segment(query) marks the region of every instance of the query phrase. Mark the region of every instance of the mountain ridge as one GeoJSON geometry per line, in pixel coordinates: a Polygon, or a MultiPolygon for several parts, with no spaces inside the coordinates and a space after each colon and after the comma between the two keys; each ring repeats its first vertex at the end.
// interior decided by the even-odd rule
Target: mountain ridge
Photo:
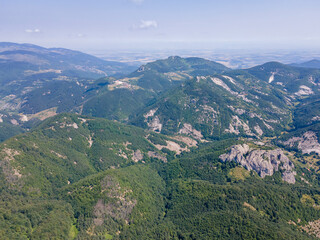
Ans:
{"type": "Polygon", "coordinates": [[[31,114],[15,114],[1,113],[3,123],[21,124],[23,119],[37,122],[37,127],[25,121],[30,131],[10,138],[0,144],[0,235],[10,238],[38,239],[45,238],[68,239],[189,239],[314,239],[320,217],[319,192],[320,113],[316,110],[319,98],[318,71],[313,69],[303,69],[272,62],[250,69],[232,70],[205,59],[171,57],[143,66],[126,76],[84,80],[74,78],[74,83],[58,81],[39,88],[28,95],[31,114]],[[302,85],[306,94],[298,94],[302,85]],[[59,100],[64,103],[59,108],[55,107],[59,100]],[[61,92],[67,98],[57,98],[61,92]],[[64,111],[73,111],[77,113],[60,113],[64,111]]]}

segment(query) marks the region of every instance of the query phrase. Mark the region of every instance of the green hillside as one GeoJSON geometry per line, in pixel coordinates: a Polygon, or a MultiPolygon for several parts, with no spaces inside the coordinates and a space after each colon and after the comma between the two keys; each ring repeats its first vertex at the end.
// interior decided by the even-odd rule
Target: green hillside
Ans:
{"type": "Polygon", "coordinates": [[[99,117],[121,121],[127,121],[129,116],[138,111],[142,109],[151,101],[155,98],[155,94],[149,91],[141,89],[134,90],[126,89],[116,89],[112,91],[108,90],[106,86],[105,88],[101,89],[98,94],[94,97],[90,98],[84,105],[81,113],[85,115],[99,117]]]}
{"type": "Polygon", "coordinates": [[[290,94],[294,94],[296,98],[297,97],[302,97],[311,95],[319,93],[319,88],[317,85],[320,80],[320,73],[319,69],[304,68],[300,67],[296,67],[275,62],[270,62],[262,65],[251,68],[246,70],[246,71],[260,79],[278,87],[286,91],[290,94]]]}
{"type": "Polygon", "coordinates": [[[150,89],[157,92],[165,90],[172,86],[176,85],[180,82],[191,78],[197,76],[205,76],[223,72],[231,70],[221,64],[200,58],[182,58],[177,56],[173,56],[163,60],[159,60],[147,64],[142,66],[136,71],[128,75],[129,80],[131,78],[136,79],[136,84],[140,87],[146,89],[150,89]]]}
{"type": "Polygon", "coordinates": [[[298,67],[311,68],[315,68],[319,69],[320,67],[320,61],[318,59],[314,59],[306,62],[300,63],[296,63],[290,65],[298,67]]]}
{"type": "Polygon", "coordinates": [[[297,106],[294,111],[294,124],[296,128],[299,128],[314,124],[319,122],[320,120],[320,102],[319,95],[316,95],[309,98],[303,99],[297,106]]]}
{"type": "MultiPolygon", "coordinates": [[[[80,190],[76,198],[85,198],[83,203],[74,202],[70,195],[65,193],[66,189],[74,183],[79,185],[86,182],[85,178],[92,179],[104,177],[105,173],[94,175],[108,169],[118,169],[128,166],[128,170],[123,170],[123,186],[127,186],[127,181],[137,181],[132,183],[133,190],[141,191],[141,194],[134,192],[133,197],[138,196],[149,190],[148,200],[144,198],[144,194],[140,197],[150,205],[157,202],[158,197],[152,195],[153,191],[161,191],[161,179],[152,179],[157,175],[147,168],[143,169],[137,168],[138,173],[134,180],[134,173],[129,166],[133,164],[164,161],[173,157],[176,153],[174,149],[168,147],[168,143],[175,145],[178,153],[189,150],[185,143],[163,136],[147,133],[142,129],[117,123],[103,119],[94,119],[82,116],[66,114],[61,114],[45,121],[31,132],[17,136],[6,141],[1,145],[0,178],[1,193],[0,212],[1,219],[0,230],[5,239],[19,238],[26,239],[42,239],[47,237],[57,239],[67,239],[70,233],[75,234],[80,230],[84,230],[81,224],[81,216],[88,217],[85,212],[79,212],[84,207],[80,204],[87,206],[86,197],[80,190]],[[147,190],[142,184],[150,184],[151,189],[147,190]],[[141,176],[149,179],[140,179],[141,176]],[[48,227],[54,224],[54,228],[48,227]],[[73,225],[76,221],[77,227],[73,225]],[[66,205],[66,201],[71,203],[66,205]]],[[[148,211],[143,205],[141,211],[150,214],[149,220],[155,221],[155,215],[161,215],[163,210],[156,210],[160,205],[155,204],[148,211]]],[[[117,170],[112,170],[116,177],[120,177],[117,170]]],[[[99,196],[93,195],[94,199],[99,196]]],[[[89,209],[93,208],[90,204],[89,209]]]]}
{"type": "MultiPolygon", "coordinates": [[[[224,72],[230,69],[218,63],[199,58],[182,58],[175,56],[167,59],[155,61],[142,66],[139,69],[123,78],[105,79],[108,84],[97,88],[93,88],[97,95],[90,97],[83,105],[83,109],[82,114],[99,117],[104,117],[110,119],[115,119],[121,121],[127,121],[130,116],[135,114],[143,109],[147,105],[151,104],[161,94],[171,89],[194,76],[201,75],[207,75],[224,72]]],[[[103,81],[102,79],[97,81],[103,81]]]]}
{"type": "Polygon", "coordinates": [[[168,152],[159,150],[160,148],[167,149],[167,140],[172,144],[176,144],[177,151],[187,150],[186,144],[173,139],[148,133],[142,129],[117,123],[103,119],[92,119],[80,116],[67,114],[61,114],[45,121],[31,132],[12,138],[4,143],[1,147],[1,152],[3,159],[7,159],[8,166],[7,179],[13,179],[9,183],[15,185],[21,185],[21,190],[26,193],[32,191],[33,194],[51,194],[57,189],[68,184],[78,181],[84,177],[111,168],[117,168],[130,165],[135,162],[149,162],[154,158],[166,160],[168,152]],[[13,157],[15,161],[10,162],[13,157]],[[13,169],[14,173],[9,169],[13,169]],[[20,178],[20,175],[25,176],[20,178]]]}
{"type": "Polygon", "coordinates": [[[166,134],[185,134],[200,139],[205,138],[218,139],[237,135],[246,136],[260,137],[264,135],[270,136],[281,130],[291,121],[290,116],[290,107],[291,103],[286,101],[284,93],[260,80],[240,71],[230,72],[225,75],[214,75],[210,77],[200,77],[187,81],[176,88],[166,93],[153,104],[137,115],[132,121],[133,124],[159,132],[166,134]]]}
{"type": "MultiPolygon", "coordinates": [[[[90,97],[86,92],[97,79],[108,75],[121,74],[127,74],[137,68],[122,63],[107,61],[98,58],[81,52],[58,48],[45,48],[30,44],[22,44],[2,42],[0,45],[0,110],[8,114],[13,114],[22,113],[26,115],[35,114],[55,107],[57,112],[69,112],[78,107],[90,97]]],[[[13,134],[4,134],[3,140],[13,135],[13,134]]],[[[18,121],[19,127],[24,128],[23,124],[18,121]]],[[[17,126],[9,126],[14,129],[17,126]]]]}
{"type": "Polygon", "coordinates": [[[307,224],[320,218],[319,193],[316,172],[308,173],[306,166],[292,158],[297,172],[295,184],[289,184],[281,180],[281,171],[261,179],[255,171],[249,171],[234,162],[222,162],[220,158],[232,145],[246,143],[253,149],[275,149],[277,146],[259,146],[245,140],[232,139],[205,143],[198,148],[192,147],[172,137],[168,137],[108,120],[69,114],[60,114],[45,121],[32,131],[9,139],[0,145],[2,157],[0,163],[0,232],[4,239],[41,239],[45,238],[60,239],[261,239],[314,239],[300,230],[307,224]],[[170,146],[180,146],[180,151],[174,152],[170,146]],[[157,149],[162,145],[162,150],[157,149]]]}

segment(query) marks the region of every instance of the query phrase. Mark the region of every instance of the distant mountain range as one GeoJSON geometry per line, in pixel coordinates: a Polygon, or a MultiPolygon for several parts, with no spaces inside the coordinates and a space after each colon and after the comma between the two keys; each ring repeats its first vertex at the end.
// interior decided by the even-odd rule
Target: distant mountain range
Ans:
{"type": "Polygon", "coordinates": [[[293,66],[300,67],[311,68],[315,68],[319,69],[320,67],[320,60],[314,59],[303,63],[299,63],[291,64],[293,66]]]}
{"type": "Polygon", "coordinates": [[[39,46],[28,44],[21,44],[0,42],[0,60],[1,64],[7,63],[8,64],[17,64],[24,65],[31,64],[28,66],[34,69],[27,69],[29,74],[40,74],[40,71],[52,72],[55,73],[60,74],[65,71],[73,71],[81,76],[81,71],[84,76],[90,74],[97,77],[116,74],[119,73],[128,73],[134,70],[134,67],[131,67],[126,64],[112,61],[106,61],[96,57],[77,51],[61,48],[44,48],[39,46]],[[31,72],[31,70],[37,71],[39,72],[31,72]]]}
{"type": "MultiPolygon", "coordinates": [[[[93,56],[76,51],[59,48],[53,48],[49,49],[30,44],[24,44],[8,43],[2,42],[0,45],[0,110],[4,112],[4,116],[21,113],[28,114],[30,118],[35,119],[29,114],[35,114],[42,111],[49,112],[49,117],[52,112],[70,111],[77,105],[83,101],[83,95],[86,91],[89,85],[98,78],[116,74],[126,74],[136,69],[123,63],[105,61],[93,56]]],[[[11,136],[10,132],[15,133],[24,130],[18,127],[30,128],[26,122],[27,117],[17,116],[11,119],[18,123],[12,126],[8,125],[7,134],[11,136]]]]}
{"type": "MultiPolygon", "coordinates": [[[[27,122],[31,119],[34,125],[40,119],[62,112],[73,112],[96,117],[102,117],[124,122],[129,122],[138,126],[169,134],[183,133],[205,139],[210,138],[219,139],[228,135],[254,136],[258,137],[272,135],[284,128],[288,128],[292,121],[292,115],[299,119],[296,113],[302,109],[309,109],[309,105],[314,105],[319,94],[319,86],[320,70],[285,65],[277,62],[271,62],[248,69],[238,70],[232,70],[218,63],[199,58],[183,58],[175,56],[149,63],[140,67],[133,72],[125,75],[127,68],[121,72],[116,66],[125,66],[121,64],[106,62],[95,57],[66,49],[48,49],[33,45],[25,44],[0,43],[0,52],[1,64],[4,70],[7,64],[19,64],[12,66],[11,71],[17,74],[19,80],[12,80],[0,86],[0,92],[2,96],[0,108],[9,114],[17,114],[15,129],[19,126],[28,126],[27,122]],[[101,78],[97,77],[97,68],[102,74],[103,68],[113,68],[124,77],[115,77],[109,76],[101,78]],[[34,71],[31,65],[40,68],[49,64],[51,69],[34,71]],[[303,106],[296,107],[301,100],[305,102],[303,106]],[[81,63],[83,67],[79,74],[74,72],[80,69],[81,63]],[[20,68],[20,63],[31,68],[20,68]],[[82,76],[90,71],[90,76],[82,76]],[[311,100],[306,101],[306,97],[311,100]]],[[[308,122],[312,122],[317,116],[314,110],[310,115],[308,122]]]]}

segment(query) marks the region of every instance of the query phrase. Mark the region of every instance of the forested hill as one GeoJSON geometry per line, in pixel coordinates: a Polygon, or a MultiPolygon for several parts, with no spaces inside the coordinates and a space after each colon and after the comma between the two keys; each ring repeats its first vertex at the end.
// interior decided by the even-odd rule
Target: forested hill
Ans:
{"type": "MultiPolygon", "coordinates": [[[[203,143],[186,136],[165,136],[138,128],[117,123],[108,120],[70,114],[60,114],[45,121],[31,132],[14,137],[1,144],[1,171],[0,234],[7,239],[162,239],[252,239],[258,238],[281,239],[314,239],[300,229],[311,232],[316,231],[307,223],[320,219],[319,196],[317,173],[308,172],[306,165],[301,165],[298,158],[292,159],[288,163],[283,150],[269,141],[264,147],[252,140],[232,139],[203,143]],[[233,161],[229,151],[240,145],[249,145],[247,156],[261,154],[279,154],[279,164],[291,164],[291,169],[275,168],[273,174],[262,174],[258,168],[254,168],[250,171],[240,166],[245,163],[233,161]],[[296,183],[289,181],[286,177],[291,170],[296,183]],[[230,159],[224,162],[225,155],[230,159]]],[[[259,158],[255,158],[256,164],[260,164],[259,158]]]]}

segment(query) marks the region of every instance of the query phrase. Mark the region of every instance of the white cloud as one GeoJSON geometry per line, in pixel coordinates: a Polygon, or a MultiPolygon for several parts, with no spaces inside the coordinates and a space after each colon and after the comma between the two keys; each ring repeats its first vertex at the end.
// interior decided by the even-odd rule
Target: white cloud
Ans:
{"type": "Polygon", "coordinates": [[[144,29],[157,28],[158,26],[158,25],[157,21],[153,20],[141,20],[140,25],[137,27],[140,29],[144,29]]]}
{"type": "Polygon", "coordinates": [[[141,4],[145,1],[143,0],[129,0],[132,2],[136,4],[141,4]]]}
{"type": "Polygon", "coordinates": [[[25,29],[25,32],[28,33],[41,33],[41,30],[37,28],[33,29],[25,29]]]}

